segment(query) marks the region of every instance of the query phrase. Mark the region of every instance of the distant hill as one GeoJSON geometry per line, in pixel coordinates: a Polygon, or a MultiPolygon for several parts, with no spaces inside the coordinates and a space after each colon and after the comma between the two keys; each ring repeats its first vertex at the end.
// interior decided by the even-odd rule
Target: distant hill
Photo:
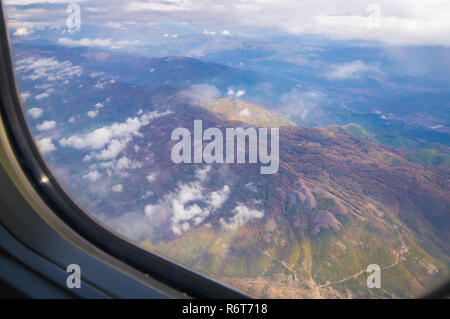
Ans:
{"type": "Polygon", "coordinates": [[[297,126],[294,122],[286,118],[274,111],[270,111],[250,102],[235,98],[222,98],[210,102],[210,103],[203,105],[204,108],[218,114],[224,115],[227,120],[244,122],[259,127],[270,127],[293,126],[297,126]]]}

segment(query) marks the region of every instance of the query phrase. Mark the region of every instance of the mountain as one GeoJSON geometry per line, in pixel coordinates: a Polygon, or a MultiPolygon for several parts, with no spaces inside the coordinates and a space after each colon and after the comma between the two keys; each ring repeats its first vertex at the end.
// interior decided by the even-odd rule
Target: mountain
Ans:
{"type": "MultiPolygon", "coordinates": [[[[170,132],[179,127],[193,128],[193,120],[203,120],[204,127],[234,127],[237,121],[230,122],[222,116],[188,103],[186,99],[177,97],[180,89],[168,87],[136,89],[135,96],[146,96],[152,103],[142,112],[172,113],[155,118],[143,126],[117,159],[106,161],[88,161],[77,166],[65,165],[67,179],[61,178],[64,184],[84,206],[106,224],[149,249],[254,296],[273,297],[413,297],[448,277],[448,215],[450,200],[448,185],[442,183],[449,174],[413,164],[378,144],[355,137],[339,126],[318,129],[283,126],[280,132],[280,172],[272,176],[260,176],[258,166],[247,164],[221,165],[175,165],[170,158],[171,149],[170,132]],[[368,290],[365,284],[367,274],[363,271],[370,264],[378,264],[382,269],[383,290],[368,290]],[[90,183],[83,177],[94,169],[102,174],[102,178],[90,183]],[[111,188],[118,185],[122,189],[111,198],[111,188]]],[[[58,154],[81,158],[90,153],[61,149],[58,154]]],[[[110,97],[115,101],[126,92],[120,91],[110,97]]],[[[59,159],[52,164],[62,169],[59,159]]],[[[242,122],[243,128],[250,125],[242,122]]]]}

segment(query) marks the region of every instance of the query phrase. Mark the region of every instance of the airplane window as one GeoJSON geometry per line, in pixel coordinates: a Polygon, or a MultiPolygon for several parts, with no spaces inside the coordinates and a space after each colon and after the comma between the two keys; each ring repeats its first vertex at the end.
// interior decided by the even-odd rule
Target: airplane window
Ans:
{"type": "Polygon", "coordinates": [[[99,223],[145,249],[252,296],[270,298],[410,298],[422,296],[449,279],[450,141],[450,41],[450,6],[448,2],[372,1],[334,1],[186,0],[156,1],[5,0],[16,80],[28,125],[43,158],[65,191],[99,223]]]}

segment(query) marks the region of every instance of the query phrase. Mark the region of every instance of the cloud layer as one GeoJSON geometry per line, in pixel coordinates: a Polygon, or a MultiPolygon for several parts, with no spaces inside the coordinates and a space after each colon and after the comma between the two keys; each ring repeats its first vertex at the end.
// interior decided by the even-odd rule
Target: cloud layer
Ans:
{"type": "MultiPolygon", "coordinates": [[[[359,40],[372,40],[395,45],[450,45],[450,2],[439,0],[379,0],[375,2],[371,0],[322,0],[310,1],[288,0],[232,0],[225,2],[217,0],[157,0],[149,1],[135,0],[131,2],[124,0],[115,1],[97,0],[86,2],[79,2],[84,23],[102,26],[115,25],[121,26],[134,24],[147,25],[160,22],[184,23],[198,28],[199,32],[209,35],[231,36],[249,27],[267,29],[274,29],[296,35],[317,35],[332,39],[359,40]]],[[[32,32],[33,27],[44,24],[65,26],[67,15],[65,11],[68,3],[74,1],[52,0],[6,0],[14,31],[18,35],[26,35],[32,32]],[[52,10],[41,10],[49,8],[49,4],[53,5],[52,10]],[[24,4],[35,4],[32,6],[24,6],[24,4]]],[[[110,47],[115,43],[110,39],[89,39],[73,40],[64,37],[61,41],[70,45],[81,44],[110,47]]]]}

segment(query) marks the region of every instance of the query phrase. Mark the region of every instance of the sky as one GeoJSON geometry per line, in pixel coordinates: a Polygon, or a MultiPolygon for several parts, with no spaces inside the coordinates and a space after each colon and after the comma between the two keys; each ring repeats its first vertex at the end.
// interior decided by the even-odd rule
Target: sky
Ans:
{"type": "MultiPolygon", "coordinates": [[[[115,28],[131,27],[135,25],[150,25],[162,23],[177,23],[211,36],[238,36],[250,27],[265,32],[272,30],[293,35],[312,35],[334,40],[361,40],[374,41],[393,46],[436,46],[450,46],[450,1],[446,0],[299,0],[160,0],[153,1],[145,0],[96,0],[92,1],[82,0],[5,0],[10,26],[17,36],[30,34],[43,27],[61,27],[65,25],[68,14],[67,7],[71,2],[80,5],[82,23],[115,28]]],[[[86,39],[87,44],[91,41],[107,41],[107,39],[86,39]]]]}

